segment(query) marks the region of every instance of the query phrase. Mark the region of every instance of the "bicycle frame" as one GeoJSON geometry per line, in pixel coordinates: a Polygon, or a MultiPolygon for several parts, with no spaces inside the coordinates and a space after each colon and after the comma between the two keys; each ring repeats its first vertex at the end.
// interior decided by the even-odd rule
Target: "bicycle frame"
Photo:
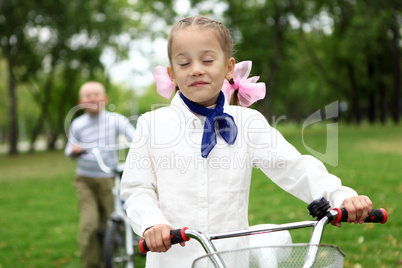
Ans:
{"type": "MultiPolygon", "coordinates": [[[[124,224],[125,233],[126,237],[125,242],[125,249],[128,256],[131,259],[134,255],[134,250],[133,235],[132,230],[122,203],[122,201],[120,198],[120,182],[122,171],[123,173],[124,163],[120,164],[112,168],[107,166],[104,162],[102,157],[98,148],[96,148],[89,150],[95,157],[101,170],[106,173],[115,173],[114,180],[114,186],[113,190],[114,200],[114,210],[110,217],[108,221],[123,222],[124,224]]],[[[126,268],[134,268],[134,263],[129,261],[126,265],[126,268]]],[[[115,148],[110,150],[116,150],[115,148]]]]}
{"type": "MultiPolygon", "coordinates": [[[[120,197],[120,186],[119,188],[120,180],[120,176],[122,169],[123,171],[122,167],[120,172],[116,173],[115,180],[115,185],[113,190],[114,198],[115,196],[114,206],[114,210],[112,214],[111,215],[109,220],[115,221],[119,221],[124,222],[125,231],[126,237],[126,251],[127,253],[130,257],[134,255],[133,233],[132,232],[130,224],[127,217],[122,203],[120,197]]],[[[127,268],[131,268],[134,266],[128,265],[127,268]]]]}

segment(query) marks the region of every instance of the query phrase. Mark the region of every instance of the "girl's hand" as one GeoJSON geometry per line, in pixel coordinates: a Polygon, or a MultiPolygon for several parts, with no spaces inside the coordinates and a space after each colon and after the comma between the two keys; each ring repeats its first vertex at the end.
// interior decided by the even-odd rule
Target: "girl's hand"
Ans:
{"type": "Polygon", "coordinates": [[[79,156],[83,151],[82,147],[78,145],[73,145],[71,149],[71,155],[74,156],[79,156]]]}
{"type": "MultiPolygon", "coordinates": [[[[350,197],[344,200],[342,204],[342,207],[344,207],[348,213],[348,222],[351,223],[358,223],[362,224],[366,218],[367,218],[370,213],[372,209],[372,203],[370,199],[366,196],[353,196],[355,197],[350,197]]],[[[334,224],[339,227],[342,225],[339,221],[338,223],[334,224]]]]}
{"type": "MultiPolygon", "coordinates": [[[[149,228],[145,231],[143,235],[147,245],[151,252],[165,252],[170,249],[171,245],[171,242],[170,231],[174,229],[168,225],[162,224],[158,225],[156,225],[149,228]]],[[[179,244],[182,246],[186,246],[184,242],[183,242],[179,244]]]]}

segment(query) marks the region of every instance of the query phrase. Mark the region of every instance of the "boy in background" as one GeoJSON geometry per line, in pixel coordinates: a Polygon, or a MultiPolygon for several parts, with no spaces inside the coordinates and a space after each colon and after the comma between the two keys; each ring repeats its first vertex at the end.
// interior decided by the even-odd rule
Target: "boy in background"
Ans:
{"type": "Polygon", "coordinates": [[[102,84],[94,81],[90,81],[83,84],[79,91],[79,102],[80,108],[84,109],[85,113],[72,121],[69,132],[68,142],[65,149],[65,154],[78,160],[74,185],[77,191],[80,219],[78,238],[81,256],[81,263],[83,268],[96,267],[103,267],[102,244],[100,237],[104,230],[109,216],[113,211],[114,205],[114,200],[112,191],[114,183],[114,173],[104,173],[100,168],[93,154],[85,153],[85,150],[96,148],[100,149],[101,155],[106,165],[112,167],[116,165],[118,161],[117,153],[118,137],[122,134],[130,141],[134,138],[135,129],[126,117],[120,114],[106,111],[105,107],[108,102],[108,98],[102,84]],[[112,149],[116,147],[116,150],[101,150],[104,149],[112,149]]]}

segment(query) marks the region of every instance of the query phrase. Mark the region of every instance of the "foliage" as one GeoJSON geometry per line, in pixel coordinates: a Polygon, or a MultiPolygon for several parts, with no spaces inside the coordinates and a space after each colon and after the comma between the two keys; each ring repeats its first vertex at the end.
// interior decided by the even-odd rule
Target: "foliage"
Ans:
{"type": "MultiPolygon", "coordinates": [[[[62,133],[64,117],[68,110],[76,103],[77,89],[86,80],[98,80],[107,85],[108,79],[104,72],[100,57],[105,49],[113,50],[117,57],[126,57],[129,43],[121,40],[122,31],[131,40],[136,32],[140,17],[134,18],[129,10],[130,4],[125,0],[70,1],[42,1],[36,0],[23,5],[20,1],[2,1],[1,8],[0,24],[8,26],[0,29],[0,40],[3,48],[2,53],[5,57],[10,68],[10,93],[25,85],[31,93],[40,110],[32,131],[31,143],[47,127],[47,135],[50,139],[48,144],[52,147],[58,135],[62,133]]],[[[16,97],[10,105],[10,109],[15,109],[16,97]]],[[[10,121],[15,124],[15,119],[10,121]]]]}
{"type": "MultiPolygon", "coordinates": [[[[155,85],[151,85],[146,89],[145,93],[139,96],[138,97],[138,101],[139,107],[138,106],[139,113],[137,114],[142,114],[149,111],[162,107],[169,105],[170,101],[162,97],[157,93],[155,85]]],[[[173,93],[171,98],[173,97],[174,93],[173,93]]]]}
{"type": "Polygon", "coordinates": [[[0,109],[1,114],[9,113],[9,118],[0,117],[0,128],[4,137],[12,138],[18,134],[11,131],[7,136],[5,130],[14,130],[11,122],[16,121],[16,115],[28,118],[32,143],[39,134],[47,134],[50,146],[62,132],[65,114],[76,104],[78,87],[89,79],[99,80],[109,88],[116,88],[124,98],[114,100],[117,110],[122,109],[124,114],[142,113],[150,109],[152,105],[161,101],[152,90],[146,91],[145,95],[128,93],[119,85],[111,85],[108,75],[99,57],[105,50],[112,51],[116,62],[126,57],[129,48],[144,54],[154,64],[158,51],[152,52],[131,40],[144,38],[150,42],[156,38],[166,38],[169,26],[179,18],[199,13],[223,20],[232,32],[235,43],[235,57],[237,61],[253,60],[252,75],[258,75],[267,86],[267,97],[253,105],[270,119],[283,115],[298,122],[319,108],[337,100],[348,104],[345,119],[349,122],[361,123],[366,119],[373,123],[378,121],[385,123],[390,116],[397,124],[401,110],[401,42],[400,31],[402,23],[401,2],[396,0],[370,2],[364,1],[336,0],[332,1],[262,0],[241,1],[237,0],[186,0],[158,0],[140,1],[122,0],[66,1],[33,0],[26,3],[19,0],[0,2],[0,67],[1,75],[0,91],[4,103],[0,109]],[[35,103],[34,111],[25,113],[28,100],[35,103]],[[133,100],[131,106],[137,108],[128,108],[127,97],[133,100]],[[18,96],[21,102],[18,106],[14,103],[18,96]],[[13,85],[18,94],[11,95],[13,85]],[[26,91],[33,95],[27,99],[26,91]],[[188,11],[183,8],[188,3],[188,11]],[[16,111],[13,119],[12,110],[16,111]]]}
{"type": "MultiPolygon", "coordinates": [[[[399,121],[401,92],[400,52],[401,48],[399,31],[402,25],[400,0],[376,2],[339,0],[335,1],[302,1],[288,0],[258,1],[221,0],[226,6],[224,14],[225,23],[231,29],[236,45],[236,57],[238,61],[245,60],[253,60],[253,73],[259,75],[267,86],[267,97],[255,106],[266,115],[270,117],[284,114],[298,121],[301,116],[311,113],[318,105],[322,106],[335,100],[348,102],[348,121],[361,122],[364,117],[373,122],[379,120],[384,123],[391,114],[395,122],[399,121]]],[[[202,0],[192,0],[193,6],[199,6],[206,2],[202,0]]],[[[209,14],[214,14],[212,6],[209,14]]]]}
{"type": "Polygon", "coordinates": [[[373,122],[379,119],[385,123],[387,116],[392,114],[394,121],[398,121],[400,110],[399,104],[394,104],[394,99],[400,99],[400,74],[395,73],[400,68],[399,57],[394,51],[400,51],[400,45],[395,46],[395,40],[400,40],[399,35],[393,32],[394,24],[398,24],[399,29],[401,25],[400,3],[396,1],[370,3],[366,1],[356,1],[355,3],[347,1],[333,1],[323,4],[319,8],[328,12],[334,23],[333,33],[327,39],[326,46],[321,46],[327,55],[331,55],[328,59],[329,63],[328,70],[338,70],[334,72],[328,72],[334,90],[340,90],[341,95],[350,103],[350,112],[349,119],[359,123],[364,116],[373,122]]]}
{"type": "Polygon", "coordinates": [[[106,91],[108,96],[109,102],[108,109],[111,111],[120,113],[128,117],[137,114],[138,106],[135,96],[134,92],[122,85],[116,84],[110,84],[106,91]]]}

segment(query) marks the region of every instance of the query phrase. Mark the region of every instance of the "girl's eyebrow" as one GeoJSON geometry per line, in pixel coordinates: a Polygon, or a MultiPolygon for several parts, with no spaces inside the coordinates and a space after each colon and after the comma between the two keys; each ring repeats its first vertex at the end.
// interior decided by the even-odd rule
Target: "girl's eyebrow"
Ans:
{"type": "Polygon", "coordinates": [[[214,50],[207,50],[203,51],[203,54],[209,54],[207,53],[217,54],[218,52],[214,50]]]}
{"type": "MultiPolygon", "coordinates": [[[[217,54],[217,51],[213,50],[211,50],[207,49],[209,50],[204,50],[200,53],[203,54],[209,54],[207,53],[217,54]]],[[[181,56],[186,57],[184,56],[188,56],[189,53],[185,51],[186,52],[181,52],[175,55],[174,58],[180,57],[181,56]]]]}
{"type": "Polygon", "coordinates": [[[177,54],[173,57],[176,58],[182,56],[187,56],[188,53],[184,52],[182,52],[177,54]]]}

